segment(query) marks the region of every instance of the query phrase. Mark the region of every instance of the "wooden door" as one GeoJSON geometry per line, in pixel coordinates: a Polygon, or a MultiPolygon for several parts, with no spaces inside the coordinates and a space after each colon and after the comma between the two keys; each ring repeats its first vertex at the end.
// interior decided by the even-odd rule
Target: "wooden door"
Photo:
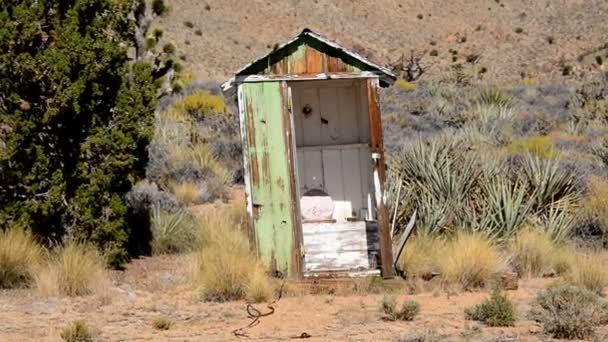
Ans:
{"type": "Polygon", "coordinates": [[[245,83],[239,86],[239,105],[245,145],[245,165],[250,216],[253,222],[255,242],[258,254],[269,272],[281,275],[299,275],[301,271],[301,262],[299,224],[299,203],[297,196],[293,158],[291,120],[289,109],[289,97],[286,82],[262,82],[260,83],[245,83]]]}

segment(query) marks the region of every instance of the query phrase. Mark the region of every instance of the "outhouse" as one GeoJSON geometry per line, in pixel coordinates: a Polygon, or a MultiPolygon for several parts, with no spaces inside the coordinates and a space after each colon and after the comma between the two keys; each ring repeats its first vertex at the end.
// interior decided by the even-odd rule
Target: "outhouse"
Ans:
{"type": "Polygon", "coordinates": [[[263,57],[247,65],[221,86],[227,97],[235,96],[238,108],[244,157],[245,183],[251,242],[268,271],[276,276],[297,277],[393,276],[392,244],[389,231],[387,210],[383,202],[385,164],[378,88],[392,85],[396,77],[389,70],[366,59],[305,28],[300,34],[263,57]]]}

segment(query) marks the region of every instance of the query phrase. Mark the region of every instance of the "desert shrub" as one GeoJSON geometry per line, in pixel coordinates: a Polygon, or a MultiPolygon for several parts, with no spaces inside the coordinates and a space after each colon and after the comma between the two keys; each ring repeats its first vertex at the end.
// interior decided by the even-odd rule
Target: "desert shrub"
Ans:
{"type": "Polygon", "coordinates": [[[489,238],[479,233],[459,232],[447,243],[444,253],[442,252],[443,257],[439,261],[442,278],[448,283],[461,285],[465,289],[470,289],[485,286],[503,268],[504,264],[498,249],[489,238]]]}
{"type": "Polygon", "coordinates": [[[526,154],[530,154],[541,159],[547,159],[554,158],[558,154],[558,150],[556,148],[552,137],[546,136],[533,136],[524,138],[514,141],[506,147],[510,153],[518,155],[526,154]]]}
{"type": "Polygon", "coordinates": [[[553,258],[555,254],[556,247],[550,235],[540,227],[528,227],[518,232],[510,244],[510,251],[512,255],[511,260],[511,264],[520,277],[525,276],[531,276],[536,277],[548,272],[554,267],[553,258]]]}
{"type": "Polygon", "coordinates": [[[244,299],[255,301],[262,301],[268,299],[272,292],[268,280],[264,275],[264,271],[260,262],[250,248],[248,239],[242,227],[236,223],[242,219],[241,214],[237,214],[237,210],[228,208],[211,212],[201,220],[197,241],[197,245],[191,259],[192,277],[194,284],[199,290],[202,298],[209,301],[226,301],[244,299]]]}
{"type": "Polygon", "coordinates": [[[606,260],[604,255],[598,254],[593,254],[589,255],[580,255],[576,257],[572,269],[566,276],[566,280],[573,285],[593,292],[602,295],[605,287],[608,286],[608,272],[605,263],[606,260]]]}
{"type": "Polygon", "coordinates": [[[42,261],[43,249],[35,240],[31,233],[25,230],[18,228],[10,228],[0,232],[0,288],[13,288],[26,286],[30,284],[33,279],[35,271],[42,261]]]}
{"type": "Polygon", "coordinates": [[[160,318],[156,318],[153,322],[153,327],[157,330],[169,330],[173,325],[173,321],[166,317],[158,317],[160,318]]]}
{"type": "Polygon", "coordinates": [[[481,303],[471,308],[465,309],[465,315],[466,319],[480,321],[490,326],[499,326],[504,327],[509,326],[513,326],[516,319],[516,312],[514,304],[509,300],[505,294],[501,292],[499,288],[495,288],[490,297],[486,299],[481,303]]]}
{"type": "Polygon", "coordinates": [[[399,89],[405,91],[412,91],[416,90],[416,84],[412,82],[409,82],[403,79],[400,79],[395,82],[395,86],[399,89]]]}
{"type": "Polygon", "coordinates": [[[445,240],[439,235],[423,234],[417,234],[411,237],[406,244],[399,261],[400,268],[406,273],[407,277],[423,277],[439,271],[437,261],[441,257],[443,249],[445,248],[445,240]]]}
{"type": "Polygon", "coordinates": [[[160,190],[157,184],[145,180],[136,184],[126,196],[126,203],[132,212],[141,212],[146,214],[144,215],[149,215],[151,208],[156,207],[168,212],[175,212],[181,210],[182,205],[179,202],[174,195],[169,192],[160,190]]]}
{"type": "Polygon", "coordinates": [[[174,104],[174,107],[185,110],[187,112],[198,117],[204,117],[211,113],[223,113],[226,111],[226,107],[223,98],[217,95],[212,95],[208,90],[196,89],[191,94],[186,96],[180,101],[174,104]]]}
{"type": "Polygon", "coordinates": [[[602,299],[596,294],[590,291],[572,286],[560,286],[547,289],[541,292],[537,297],[533,303],[529,314],[531,319],[543,324],[543,328],[545,332],[556,338],[575,339],[585,339],[591,337],[594,333],[594,329],[605,319],[606,311],[606,306],[602,299]]]}
{"type": "Polygon", "coordinates": [[[94,334],[91,327],[83,320],[78,320],[71,323],[62,330],[60,335],[63,340],[67,342],[90,342],[94,341],[94,334]]]}
{"type": "Polygon", "coordinates": [[[435,329],[431,328],[429,329],[423,329],[414,333],[408,333],[399,337],[394,341],[399,342],[439,342],[444,341],[445,335],[439,334],[435,329]]]}
{"type": "Polygon", "coordinates": [[[73,242],[69,242],[59,247],[53,252],[47,265],[38,272],[35,276],[36,285],[38,289],[42,294],[52,296],[77,296],[90,294],[101,289],[105,284],[106,280],[105,265],[103,257],[92,246],[81,243],[73,242]]]}
{"type": "Polygon", "coordinates": [[[152,226],[152,241],[151,245],[153,254],[161,254],[178,253],[188,251],[193,247],[195,236],[195,225],[189,211],[183,209],[172,213],[164,211],[158,207],[153,207],[151,220],[152,226]]]}
{"type": "Polygon", "coordinates": [[[380,310],[384,315],[384,319],[392,321],[401,320],[408,321],[412,321],[419,312],[420,308],[419,304],[417,302],[409,300],[405,300],[400,307],[398,307],[397,300],[396,296],[389,295],[385,295],[381,301],[380,306],[380,310]]]}

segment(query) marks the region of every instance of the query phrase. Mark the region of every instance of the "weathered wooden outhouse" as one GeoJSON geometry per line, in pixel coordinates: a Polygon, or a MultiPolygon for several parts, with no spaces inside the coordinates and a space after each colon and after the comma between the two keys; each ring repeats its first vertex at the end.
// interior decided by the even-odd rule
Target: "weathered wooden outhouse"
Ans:
{"type": "Polygon", "coordinates": [[[306,29],[296,37],[238,71],[235,76],[221,86],[227,96],[236,96],[239,113],[244,156],[245,181],[251,238],[259,256],[269,272],[279,276],[300,277],[334,277],[382,274],[385,278],[393,275],[392,245],[388,227],[388,215],[382,199],[385,176],[385,165],[378,88],[390,86],[396,77],[388,70],[306,29]]]}

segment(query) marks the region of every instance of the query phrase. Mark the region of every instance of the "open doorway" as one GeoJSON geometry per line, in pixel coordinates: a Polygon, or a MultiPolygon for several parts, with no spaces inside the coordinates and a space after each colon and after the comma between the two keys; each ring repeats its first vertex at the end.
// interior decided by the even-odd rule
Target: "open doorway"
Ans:
{"type": "Polygon", "coordinates": [[[373,179],[373,162],[370,147],[370,130],[366,79],[298,81],[290,83],[292,101],[297,171],[297,187],[300,203],[304,253],[304,274],[310,276],[331,273],[342,273],[368,275],[378,272],[379,256],[378,228],[376,218],[373,179]]]}

